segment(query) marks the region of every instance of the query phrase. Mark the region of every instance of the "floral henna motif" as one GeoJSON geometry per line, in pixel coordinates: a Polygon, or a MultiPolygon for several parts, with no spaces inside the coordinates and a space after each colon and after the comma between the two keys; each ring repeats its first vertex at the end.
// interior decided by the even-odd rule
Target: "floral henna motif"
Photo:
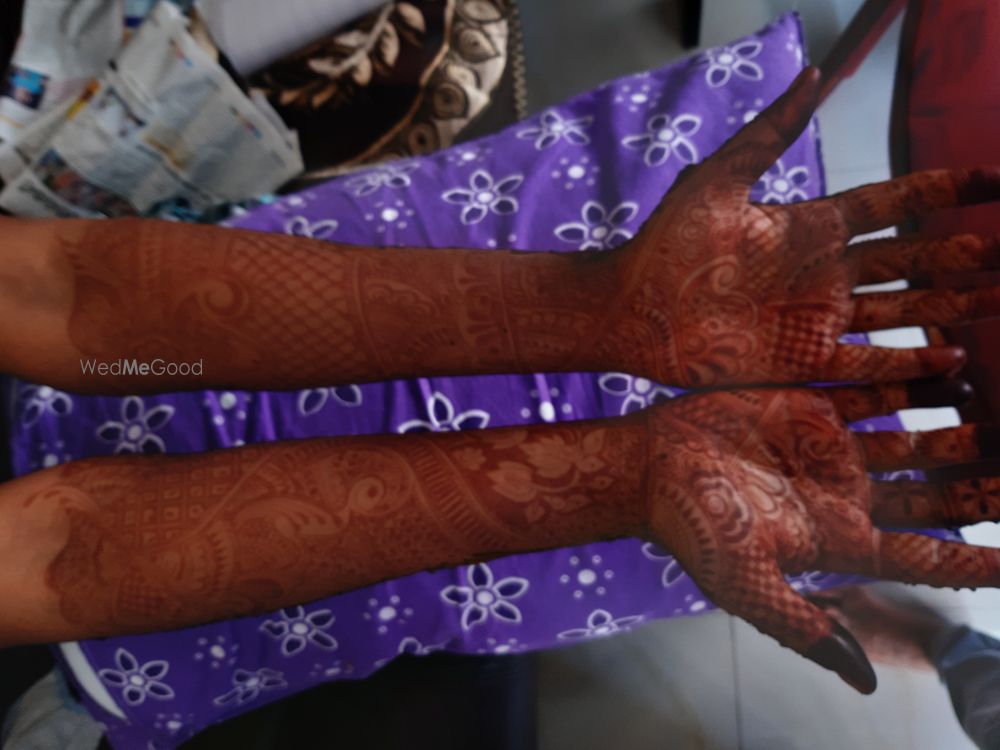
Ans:
{"type": "MultiPolygon", "coordinates": [[[[167,357],[180,361],[204,360],[205,379],[183,378],[156,386],[185,388],[236,384],[251,388],[292,388],[423,375],[561,370],[569,360],[597,370],[601,363],[587,359],[592,336],[617,287],[619,256],[485,251],[357,248],[290,236],[132,220],[62,224],[62,247],[73,281],[73,305],[68,315],[70,341],[84,357],[167,357]]],[[[46,381],[73,380],[64,387],[97,387],[72,370],[46,381]]],[[[120,378],[110,385],[132,391],[151,387],[141,378],[120,378]]]]}
{"type": "Polygon", "coordinates": [[[79,637],[175,627],[286,606],[424,569],[494,557],[508,552],[554,547],[640,533],[645,458],[645,415],[620,420],[427,436],[388,436],[291,442],[186,457],[114,458],[74,462],[47,473],[46,488],[26,500],[27,507],[61,508],[69,530],[63,548],[49,566],[46,577],[65,623],[57,637],[79,637]]]}

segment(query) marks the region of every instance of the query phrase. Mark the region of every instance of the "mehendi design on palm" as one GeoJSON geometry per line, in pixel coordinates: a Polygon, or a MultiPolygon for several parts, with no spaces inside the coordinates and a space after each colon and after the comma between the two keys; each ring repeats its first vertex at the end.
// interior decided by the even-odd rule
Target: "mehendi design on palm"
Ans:
{"type": "Polygon", "coordinates": [[[807,389],[727,391],[689,395],[651,409],[649,518],[651,534],[671,551],[713,602],[843,677],[864,693],[875,689],[874,673],[851,635],[785,582],[783,575],[818,569],[941,586],[1000,586],[1000,551],[879,528],[954,525],[1000,518],[1000,503],[995,496],[996,478],[942,483],[870,480],[866,472],[961,464],[1000,454],[996,428],[971,425],[925,433],[850,432],[846,423],[908,407],[951,404],[968,396],[968,387],[953,380],[934,385],[922,384],[807,389]]]}

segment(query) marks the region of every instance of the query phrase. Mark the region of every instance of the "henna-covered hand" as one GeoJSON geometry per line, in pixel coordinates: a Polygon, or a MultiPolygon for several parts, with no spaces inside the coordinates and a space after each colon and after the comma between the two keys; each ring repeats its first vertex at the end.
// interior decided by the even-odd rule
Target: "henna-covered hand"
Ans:
{"type": "Polygon", "coordinates": [[[1000,169],[928,171],[793,205],[749,203],[750,188],[802,132],[818,103],[818,70],[804,70],[785,94],[704,162],[684,173],[633,241],[622,248],[624,289],[597,345],[605,358],[664,382],[693,387],[831,381],[885,382],[948,372],[961,364],[963,353],[957,348],[888,349],[839,343],[844,333],[913,325],[948,325],[1000,314],[1000,289],[908,291],[853,295],[854,285],[920,276],[930,270],[975,271],[1000,268],[1000,242],[974,235],[934,241],[909,238],[848,243],[853,236],[898,224],[910,215],[1000,198],[1000,169]]]}
{"type": "Polygon", "coordinates": [[[865,472],[959,464],[998,454],[1000,434],[995,426],[971,425],[925,433],[851,432],[846,422],[913,407],[964,401],[965,383],[946,381],[939,385],[895,384],[819,389],[771,389],[693,394],[655,407],[650,413],[651,425],[647,513],[652,537],[675,555],[690,575],[716,604],[839,675],[864,694],[875,690],[875,676],[863,652],[849,632],[793,589],[782,575],[817,569],[941,586],[1000,586],[1000,550],[949,542],[918,534],[880,529],[953,526],[1000,519],[1000,506],[995,497],[1000,478],[940,482],[872,481],[865,472]]]}

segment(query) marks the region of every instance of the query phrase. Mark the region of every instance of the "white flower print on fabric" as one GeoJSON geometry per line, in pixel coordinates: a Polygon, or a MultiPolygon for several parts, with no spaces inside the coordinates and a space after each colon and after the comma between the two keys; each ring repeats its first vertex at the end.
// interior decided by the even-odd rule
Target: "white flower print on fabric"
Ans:
{"type": "Polygon", "coordinates": [[[549,175],[555,180],[564,180],[563,185],[564,189],[571,190],[578,186],[593,187],[596,183],[597,176],[600,172],[600,165],[592,164],[590,156],[582,156],[577,159],[571,159],[563,156],[559,161],[559,168],[552,170],[549,175]]]}
{"type": "Polygon", "coordinates": [[[412,183],[410,174],[421,167],[418,161],[397,163],[387,163],[359,173],[352,176],[345,180],[344,188],[357,197],[363,197],[375,192],[380,188],[401,189],[410,187],[412,183]]]}
{"type": "Polygon", "coordinates": [[[522,174],[511,174],[497,181],[486,170],[478,169],[470,177],[469,188],[458,187],[445,191],[441,198],[448,203],[464,206],[461,212],[461,220],[464,225],[476,224],[483,220],[490,212],[501,215],[515,214],[519,206],[518,201],[510,194],[520,186],[524,178],[522,174]]]}
{"type": "Polygon", "coordinates": [[[440,592],[441,597],[446,603],[462,608],[461,624],[462,630],[468,630],[474,626],[484,622],[491,616],[503,622],[517,624],[522,623],[521,611],[510,601],[520,598],[527,590],[530,584],[526,579],[518,577],[507,577],[495,582],[491,568],[483,562],[467,567],[466,574],[468,586],[449,585],[440,592]]]}
{"type": "Polygon", "coordinates": [[[351,385],[337,386],[325,388],[316,388],[299,391],[297,402],[298,412],[303,416],[310,416],[322,410],[331,399],[336,403],[348,407],[357,407],[363,404],[363,394],[358,385],[351,385]]]}
{"type": "Polygon", "coordinates": [[[646,123],[647,133],[624,137],[622,143],[626,148],[643,151],[643,159],[647,166],[656,167],[666,162],[672,154],[680,161],[686,164],[693,164],[699,160],[698,151],[690,139],[700,128],[703,120],[698,115],[687,113],[672,117],[665,113],[656,113],[646,123]]]}
{"type": "Polygon", "coordinates": [[[644,543],[641,549],[643,556],[654,562],[661,563],[666,562],[661,575],[661,583],[664,588],[669,588],[686,575],[682,567],[673,556],[665,552],[655,545],[651,543],[644,543]]]}
{"type": "Polygon", "coordinates": [[[174,690],[162,681],[169,670],[169,663],[163,660],[153,660],[140,665],[136,657],[124,648],[118,648],[115,654],[115,663],[117,668],[107,668],[99,670],[98,674],[105,683],[121,690],[122,697],[130,706],[142,705],[147,697],[162,701],[174,699],[175,695],[174,690]]]}
{"type": "Polygon", "coordinates": [[[627,632],[631,626],[639,623],[643,620],[643,616],[637,615],[615,618],[605,609],[595,609],[588,617],[586,627],[571,629],[558,633],[557,637],[564,640],[571,639],[583,639],[608,636],[620,632],[627,632]]]}
{"type": "Polygon", "coordinates": [[[785,204],[809,199],[807,195],[802,188],[809,183],[809,173],[806,166],[797,166],[786,170],[783,161],[779,159],[762,175],[755,188],[763,192],[762,203],[779,204],[785,204]]]}
{"type": "Polygon", "coordinates": [[[398,199],[394,201],[376,201],[370,211],[364,215],[365,221],[375,225],[375,231],[380,234],[384,233],[391,228],[403,230],[409,226],[409,222],[416,213],[414,209],[408,207],[405,201],[398,199]]]}
{"type": "Polygon", "coordinates": [[[97,427],[96,436],[104,442],[115,444],[115,453],[162,453],[166,451],[164,441],[154,433],[166,425],[176,411],[172,405],[162,404],[146,410],[142,399],[136,396],[129,396],[123,400],[121,410],[121,421],[107,421],[97,427]]]}
{"type": "Polygon", "coordinates": [[[489,412],[479,409],[472,409],[457,413],[450,399],[442,393],[435,391],[428,399],[426,405],[428,420],[415,419],[409,420],[399,425],[397,429],[398,433],[459,431],[471,429],[481,429],[488,426],[490,418],[489,412]]]}
{"type": "Polygon", "coordinates": [[[596,554],[583,559],[576,555],[569,557],[569,563],[572,573],[560,575],[559,579],[560,585],[573,587],[572,597],[580,601],[587,593],[592,592],[598,596],[604,596],[607,590],[606,586],[614,577],[613,570],[604,568],[604,561],[601,555],[596,554]]]}
{"type": "Polygon", "coordinates": [[[543,150],[563,140],[573,145],[582,146],[590,143],[590,138],[586,131],[594,121],[590,115],[567,120],[554,109],[548,109],[540,115],[538,125],[523,129],[517,132],[517,138],[534,140],[534,146],[536,150],[543,150]]]}
{"type": "Polygon", "coordinates": [[[676,393],[671,389],[644,378],[636,377],[626,373],[610,372],[601,375],[598,379],[599,388],[606,393],[623,398],[620,410],[622,415],[645,408],[659,401],[675,397],[676,393]]]}
{"type": "Polygon", "coordinates": [[[545,422],[555,422],[559,413],[566,415],[572,414],[574,410],[573,405],[564,399],[560,405],[559,398],[565,399],[565,395],[558,386],[549,387],[546,383],[542,389],[535,388],[530,390],[529,395],[533,401],[538,401],[537,406],[525,407],[520,410],[520,416],[525,419],[530,419],[534,413],[545,422]]]}
{"type": "Polygon", "coordinates": [[[412,636],[407,636],[400,640],[396,654],[402,654],[425,655],[442,650],[445,644],[423,644],[416,638],[412,636]]]}
{"type": "Polygon", "coordinates": [[[294,216],[285,223],[285,232],[290,235],[314,239],[324,240],[334,233],[338,226],[338,221],[331,219],[311,222],[304,216],[294,216]]]}
{"type": "Polygon", "coordinates": [[[394,594],[381,601],[374,597],[368,599],[368,611],[362,613],[363,619],[374,624],[379,635],[387,634],[390,625],[397,626],[406,626],[415,611],[410,607],[404,606],[400,596],[394,594]]]}
{"type": "Polygon", "coordinates": [[[447,150],[445,158],[450,164],[467,165],[485,162],[487,158],[492,152],[492,147],[481,145],[474,146],[470,145],[463,145],[447,150]]]}
{"type": "Polygon", "coordinates": [[[287,687],[283,673],[269,668],[261,668],[253,672],[243,669],[236,669],[232,676],[232,682],[233,688],[228,692],[213,699],[213,703],[219,707],[235,701],[237,705],[243,705],[257,698],[261,692],[287,687]]]}
{"type": "Polygon", "coordinates": [[[637,113],[641,107],[653,108],[657,105],[662,97],[661,93],[653,89],[652,84],[640,80],[624,84],[617,89],[614,99],[616,104],[623,105],[632,113],[637,113]]]}
{"type": "Polygon", "coordinates": [[[708,50],[700,57],[702,64],[707,65],[706,76],[706,81],[711,87],[716,88],[726,85],[734,75],[746,80],[759,81],[764,78],[763,67],[753,60],[760,54],[763,47],[762,41],[756,40],[748,40],[732,45],[728,45],[708,50]]]}
{"type": "Polygon", "coordinates": [[[788,40],[785,46],[787,51],[791,53],[795,59],[797,67],[801,68],[804,61],[804,52],[797,35],[793,34],[789,34],[788,40]]]}
{"type": "Polygon", "coordinates": [[[500,655],[513,653],[523,651],[527,648],[527,645],[519,642],[517,638],[509,638],[504,641],[491,637],[486,638],[486,647],[477,649],[477,653],[482,654],[496,654],[500,655]]]}
{"type": "Polygon", "coordinates": [[[742,100],[736,100],[733,104],[734,113],[727,116],[726,121],[728,125],[746,125],[757,117],[763,108],[765,103],[762,98],[756,98],[750,102],[742,100]]]}
{"type": "Polygon", "coordinates": [[[193,661],[205,664],[209,664],[212,669],[218,669],[225,665],[234,666],[240,649],[240,644],[228,641],[224,635],[218,635],[211,641],[206,637],[202,637],[197,640],[197,648],[193,654],[193,661]]]}
{"type": "Polygon", "coordinates": [[[307,614],[301,605],[280,610],[277,618],[266,620],[259,629],[280,642],[281,655],[288,657],[293,656],[304,650],[308,644],[332,651],[338,647],[338,641],[326,632],[334,622],[335,618],[329,609],[316,610],[307,614]]]}
{"type": "Polygon", "coordinates": [[[630,201],[623,202],[609,210],[596,201],[587,201],[581,211],[582,222],[568,222],[555,227],[554,234],[563,241],[577,245],[579,250],[603,250],[613,248],[632,238],[634,233],[624,227],[635,218],[638,212],[638,204],[630,201]]]}
{"type": "Polygon", "coordinates": [[[419,656],[425,655],[440,651],[445,647],[446,643],[432,644],[423,644],[418,638],[411,636],[405,636],[399,643],[396,653],[389,657],[374,661],[374,666],[379,668],[391,661],[399,655],[408,654],[419,656]]]}
{"type": "Polygon", "coordinates": [[[830,579],[836,579],[836,576],[822,571],[811,571],[789,578],[789,583],[792,588],[800,593],[806,594],[815,592],[824,589],[823,582],[830,579]]]}
{"type": "Polygon", "coordinates": [[[67,394],[45,385],[23,385],[19,391],[18,399],[21,404],[21,427],[29,427],[33,425],[45,414],[49,414],[59,417],[65,417],[72,413],[73,407],[72,398],[67,394]]]}

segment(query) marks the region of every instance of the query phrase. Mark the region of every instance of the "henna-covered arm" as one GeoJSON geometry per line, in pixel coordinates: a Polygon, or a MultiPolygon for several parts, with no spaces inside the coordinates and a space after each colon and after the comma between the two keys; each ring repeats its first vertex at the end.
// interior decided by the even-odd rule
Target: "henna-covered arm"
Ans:
{"type": "Polygon", "coordinates": [[[871,481],[865,471],[960,465],[1000,455],[997,427],[976,425],[925,433],[851,433],[846,422],[910,407],[958,403],[969,395],[964,383],[946,382],[856,387],[709,392],[684,396],[623,418],[460,433],[342,438],[279,443],[193,456],[89,459],[24,477],[0,488],[0,602],[0,640],[10,643],[84,637],[176,627],[228,616],[264,611],[417,571],[519,552],[635,535],[655,540],[674,555],[713,602],[842,677],[864,693],[875,689],[875,675],[852,635],[787,584],[782,574],[821,569],[944,586],[1000,586],[1000,552],[882,528],[971,523],[1000,517],[996,477],[929,483],[871,481]]]}
{"type": "Polygon", "coordinates": [[[419,571],[518,552],[641,534],[644,514],[647,414],[619,419],[445,434],[338,438],[278,443],[190,456],[122,457],[83,460],[21,478],[0,487],[0,619],[0,641],[8,643],[48,641],[173,628],[231,616],[262,612],[419,571]]]}
{"type": "Polygon", "coordinates": [[[218,387],[289,389],[318,385],[449,374],[616,369],[626,363],[595,355],[593,344],[620,282],[621,259],[619,255],[353,246],[253,231],[131,219],[102,221],[51,221],[43,225],[49,232],[30,252],[48,257],[51,271],[44,318],[21,319],[16,375],[80,392],[146,392],[218,387]],[[120,359],[202,364],[203,376],[114,376],[82,371],[81,360],[111,363],[120,359]]]}
{"type": "MultiPolygon", "coordinates": [[[[671,384],[693,387],[841,381],[893,381],[945,373],[962,364],[963,352],[952,346],[888,349],[839,343],[843,333],[907,325],[952,325],[1000,315],[1000,287],[854,295],[855,282],[920,276],[932,268],[983,272],[1000,267],[1000,245],[995,238],[962,236],[933,242],[910,238],[847,245],[853,236],[898,223],[911,215],[1000,198],[1000,168],[928,171],[824,198],[785,205],[749,203],[750,188],[806,127],[816,103],[820,85],[814,68],[803,72],[789,90],[704,162],[684,173],[632,241],[601,254],[361,247],[257,232],[142,220],[45,222],[33,225],[49,232],[33,247],[16,242],[52,275],[30,302],[30,317],[7,301],[12,316],[0,323],[13,331],[14,373],[70,390],[142,392],[210,387],[283,389],[424,375],[595,370],[627,371],[671,384]],[[202,363],[202,376],[105,376],[81,371],[80,360],[202,363]]],[[[37,287],[37,270],[24,288],[37,287]]]]}

